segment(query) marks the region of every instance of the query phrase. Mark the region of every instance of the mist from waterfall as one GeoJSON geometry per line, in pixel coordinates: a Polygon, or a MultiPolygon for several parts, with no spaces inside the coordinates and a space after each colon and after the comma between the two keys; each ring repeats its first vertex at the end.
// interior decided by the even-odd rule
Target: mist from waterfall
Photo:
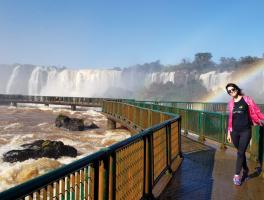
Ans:
{"type": "Polygon", "coordinates": [[[255,64],[249,68],[246,68],[239,70],[228,72],[216,73],[215,71],[200,75],[200,78],[205,86],[209,91],[208,95],[202,100],[204,101],[217,102],[221,102],[230,100],[230,96],[226,93],[225,86],[231,82],[237,84],[241,88],[243,93],[246,95],[253,97],[256,102],[263,104],[264,102],[264,63],[262,62],[255,64]]]}

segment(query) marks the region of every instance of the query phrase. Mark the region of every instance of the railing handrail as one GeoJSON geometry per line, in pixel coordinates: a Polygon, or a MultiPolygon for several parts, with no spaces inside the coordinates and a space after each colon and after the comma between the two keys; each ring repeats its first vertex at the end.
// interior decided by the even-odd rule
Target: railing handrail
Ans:
{"type": "MultiPolygon", "coordinates": [[[[128,102],[135,103],[145,103],[149,105],[154,105],[171,104],[175,104],[171,106],[175,107],[185,109],[195,110],[191,107],[199,106],[202,106],[200,110],[211,112],[212,109],[214,113],[215,112],[226,112],[228,109],[228,102],[190,102],[172,101],[151,101],[135,100],[131,101],[131,100],[128,102]],[[182,108],[182,106],[184,107],[186,108],[182,108]],[[177,105],[178,103],[178,107],[177,105]]],[[[264,104],[257,103],[257,105],[262,109],[260,110],[264,111],[264,104]]],[[[125,99],[124,101],[126,101],[125,99]]]]}
{"type": "MultiPolygon", "coordinates": [[[[166,101],[156,100],[158,101],[152,100],[144,100],[126,99],[125,98],[115,99],[107,97],[85,97],[77,96],[73,97],[69,96],[52,96],[46,95],[48,96],[31,95],[15,94],[0,94],[0,99],[1,101],[1,97],[13,96],[14,97],[33,97],[37,98],[39,97],[46,98],[44,97],[51,98],[68,98],[91,99],[100,99],[114,101],[128,101],[139,102],[146,103],[144,102],[159,103],[177,103],[184,104],[182,103],[191,104],[200,104],[211,105],[209,104],[215,105],[220,104],[227,105],[227,102],[209,102],[191,101],[166,101]]],[[[258,103],[258,105],[263,105],[264,107],[264,104],[260,103],[258,103]]],[[[9,98],[8,100],[10,100],[9,98]]]]}
{"type": "Polygon", "coordinates": [[[133,100],[136,102],[151,102],[156,103],[154,102],[161,103],[191,103],[189,104],[194,103],[209,104],[227,104],[227,102],[208,102],[192,101],[170,101],[156,100],[158,101],[152,100],[133,100]]]}
{"type": "MultiPolygon", "coordinates": [[[[190,109],[186,108],[179,108],[170,106],[162,105],[156,105],[157,106],[161,106],[173,109],[175,109],[175,108],[180,110],[193,111],[199,112],[212,114],[223,115],[228,115],[228,112],[218,112],[203,110],[190,109]]],[[[134,103],[138,103],[136,102],[138,101],[132,103],[128,103],[129,106],[129,104],[132,105],[130,104],[134,105],[134,103]]],[[[174,113],[164,112],[165,113],[169,114],[173,114],[174,113]]],[[[159,110],[152,109],[152,110],[159,111],[159,110]]],[[[156,104],[147,104],[150,105],[154,105],[156,104]]],[[[139,107],[141,106],[136,106],[139,107]]]]}
{"type": "MultiPolygon", "coordinates": [[[[136,102],[151,102],[156,103],[154,102],[161,103],[188,103],[192,104],[193,103],[208,104],[226,104],[229,102],[210,102],[194,101],[172,101],[156,100],[158,101],[154,100],[144,100],[128,99],[136,102]]],[[[259,105],[264,105],[264,103],[256,103],[259,105]]]]}

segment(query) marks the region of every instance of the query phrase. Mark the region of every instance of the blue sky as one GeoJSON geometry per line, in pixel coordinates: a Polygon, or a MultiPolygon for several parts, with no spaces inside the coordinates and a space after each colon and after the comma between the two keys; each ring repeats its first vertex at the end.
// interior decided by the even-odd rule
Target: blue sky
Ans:
{"type": "Polygon", "coordinates": [[[159,60],[164,64],[177,64],[184,58],[193,59],[195,52],[211,52],[216,63],[221,56],[238,58],[245,55],[260,56],[264,53],[264,1],[250,0],[159,0],[44,0],[0,0],[0,63],[10,64],[15,63],[66,66],[70,68],[95,68],[124,67],[159,60]]]}

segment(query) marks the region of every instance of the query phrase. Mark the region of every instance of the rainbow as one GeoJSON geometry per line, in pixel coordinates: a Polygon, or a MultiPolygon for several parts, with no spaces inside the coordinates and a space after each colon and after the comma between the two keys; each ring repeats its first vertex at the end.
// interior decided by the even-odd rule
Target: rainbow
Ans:
{"type": "MultiPolygon", "coordinates": [[[[246,68],[234,73],[232,73],[232,81],[229,81],[239,85],[245,84],[248,82],[252,81],[255,77],[257,75],[263,71],[264,69],[264,61],[260,61],[260,62],[251,65],[246,67],[246,68]]],[[[220,89],[215,92],[212,92],[208,95],[203,98],[202,101],[205,102],[216,102],[220,100],[226,99],[230,98],[229,97],[226,92],[225,87],[227,83],[224,85],[219,86],[223,89],[220,89]]]]}

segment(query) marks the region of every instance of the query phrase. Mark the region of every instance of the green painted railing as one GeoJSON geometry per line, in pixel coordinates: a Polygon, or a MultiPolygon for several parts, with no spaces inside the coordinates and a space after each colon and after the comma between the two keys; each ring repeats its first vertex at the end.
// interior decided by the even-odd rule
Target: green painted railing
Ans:
{"type": "Polygon", "coordinates": [[[141,103],[134,101],[136,102],[130,102],[131,104],[150,109],[156,110],[163,111],[180,115],[182,119],[182,124],[181,126],[185,133],[192,133],[198,135],[200,140],[202,141],[206,138],[208,138],[216,141],[224,145],[226,144],[226,139],[225,139],[227,131],[227,126],[228,114],[226,113],[214,112],[204,111],[189,109],[178,108],[169,106],[165,106],[156,104],[152,104],[140,102],[141,103]]]}
{"type": "MultiPolygon", "coordinates": [[[[202,111],[217,112],[228,112],[227,103],[221,102],[215,102],[217,103],[209,102],[184,102],[166,101],[147,101],[129,100],[125,100],[129,103],[140,103],[153,105],[160,105],[164,106],[180,108],[185,109],[198,110],[202,111]]],[[[264,104],[257,104],[263,112],[264,112],[264,104]]]]}
{"type": "MultiPolygon", "coordinates": [[[[228,117],[228,113],[224,112],[213,112],[196,110],[190,109],[176,108],[176,107],[160,105],[156,104],[152,104],[148,102],[146,103],[136,101],[132,102],[131,100],[131,104],[150,109],[164,111],[177,114],[181,116],[182,120],[182,126],[181,126],[185,133],[193,133],[199,136],[199,138],[202,142],[206,138],[216,141],[220,143],[223,148],[225,145],[229,145],[226,140],[227,135],[228,117]]],[[[258,126],[252,128],[253,133],[259,130],[258,126]]],[[[259,141],[258,137],[256,140],[259,141]]]]}
{"type": "MultiPolygon", "coordinates": [[[[261,166],[264,166],[264,127],[256,126],[252,129],[252,140],[250,146],[250,155],[251,159],[259,163],[261,168],[261,166]]],[[[263,177],[264,179],[264,175],[263,173],[263,177]]]]}
{"type": "Polygon", "coordinates": [[[127,104],[121,102],[104,101],[102,111],[127,123],[133,123],[137,126],[145,130],[129,138],[81,159],[19,185],[0,193],[0,200],[21,199],[114,199],[132,199],[153,198],[153,189],[158,185],[160,180],[176,170],[181,161],[180,128],[180,116],[173,114],[150,110],[127,104]]]}
{"type": "MultiPolygon", "coordinates": [[[[226,148],[226,146],[234,146],[231,144],[227,143],[227,137],[228,117],[228,113],[224,112],[214,112],[195,110],[189,109],[175,108],[177,107],[166,106],[155,104],[146,103],[134,101],[134,102],[130,101],[130,103],[141,107],[162,111],[164,111],[181,115],[182,123],[181,127],[185,134],[192,133],[198,136],[200,141],[204,141],[207,138],[215,141],[221,144],[221,148],[226,148]]],[[[263,162],[264,158],[264,145],[263,132],[263,128],[255,125],[252,129],[252,140],[248,150],[250,154],[251,159],[259,162],[264,164],[263,162]]]]}

